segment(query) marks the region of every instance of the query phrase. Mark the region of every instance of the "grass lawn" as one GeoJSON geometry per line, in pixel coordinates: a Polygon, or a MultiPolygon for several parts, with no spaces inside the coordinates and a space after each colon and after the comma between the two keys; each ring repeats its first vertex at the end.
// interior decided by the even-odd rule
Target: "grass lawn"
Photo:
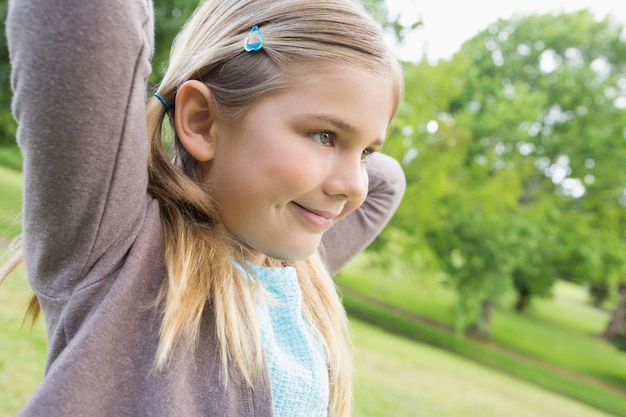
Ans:
{"type": "MultiPolygon", "coordinates": [[[[596,376],[621,381],[626,390],[626,355],[598,338],[598,334],[604,329],[609,319],[609,313],[586,303],[586,291],[580,286],[565,282],[558,282],[554,289],[555,297],[548,299],[536,299],[525,314],[520,315],[512,311],[508,305],[499,305],[493,317],[492,329],[494,341],[510,349],[575,370],[596,376]]],[[[450,289],[442,285],[436,277],[418,277],[407,274],[387,273],[384,280],[374,271],[364,269],[364,256],[360,256],[341,273],[338,280],[341,285],[375,297],[384,302],[401,308],[407,311],[449,326],[453,326],[452,308],[456,302],[456,294],[450,289]]]]}
{"type": "Polygon", "coordinates": [[[39,321],[33,329],[21,327],[21,321],[31,293],[25,280],[23,271],[10,277],[0,288],[0,352],[0,417],[14,416],[30,396],[42,378],[45,360],[46,348],[45,332],[43,328],[43,322],[39,321]]]}
{"type": "Polygon", "coordinates": [[[356,320],[351,320],[355,342],[356,379],[355,394],[355,417],[379,417],[383,416],[404,417],[583,417],[607,417],[611,415],[591,408],[583,404],[542,389],[439,349],[406,340],[356,320]]]}
{"type": "Polygon", "coordinates": [[[20,150],[16,145],[2,145],[0,148],[0,166],[9,168],[13,169],[17,171],[21,171],[22,167],[22,158],[20,150]]]}
{"type": "Polygon", "coordinates": [[[20,173],[16,171],[0,166],[0,236],[15,236],[20,233],[20,211],[22,195],[22,177],[20,173]]]}
{"type": "Polygon", "coordinates": [[[492,326],[493,336],[490,342],[482,344],[458,340],[445,331],[445,326],[451,329],[453,322],[452,309],[457,297],[435,277],[419,276],[406,271],[381,274],[368,267],[363,255],[339,275],[338,282],[347,290],[356,290],[385,303],[389,312],[373,308],[370,301],[357,299],[347,291],[344,299],[349,311],[361,318],[377,323],[387,329],[451,351],[479,362],[503,370],[544,387],[565,394],[619,415],[626,416],[626,355],[597,337],[608,321],[608,313],[587,304],[584,288],[560,281],[555,288],[555,297],[536,301],[525,315],[516,314],[506,305],[500,305],[494,314],[492,326]],[[415,317],[445,325],[443,330],[428,326],[426,321],[414,323],[415,317]],[[400,307],[401,311],[394,312],[388,306],[400,307]]]}

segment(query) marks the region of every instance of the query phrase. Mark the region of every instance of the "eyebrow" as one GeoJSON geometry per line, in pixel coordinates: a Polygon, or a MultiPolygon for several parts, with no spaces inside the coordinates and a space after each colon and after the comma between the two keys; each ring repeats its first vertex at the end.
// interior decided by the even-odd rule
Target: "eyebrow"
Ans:
{"type": "Polygon", "coordinates": [[[326,122],[332,125],[339,130],[350,133],[354,133],[357,129],[353,126],[347,123],[342,120],[336,118],[329,115],[321,114],[304,114],[303,119],[313,120],[326,122]]]}
{"type": "MultiPolygon", "coordinates": [[[[342,120],[336,118],[329,115],[321,114],[307,114],[303,115],[303,119],[311,119],[328,123],[332,125],[337,129],[346,133],[351,134],[356,133],[358,129],[342,120]]],[[[382,147],[385,141],[385,140],[380,138],[376,138],[370,145],[377,147],[382,147]]]]}

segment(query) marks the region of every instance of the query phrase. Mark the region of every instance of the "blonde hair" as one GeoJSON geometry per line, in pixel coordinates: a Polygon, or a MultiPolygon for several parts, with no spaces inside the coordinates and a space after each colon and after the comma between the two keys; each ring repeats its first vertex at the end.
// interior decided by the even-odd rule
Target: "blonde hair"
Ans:
{"type": "MultiPolygon", "coordinates": [[[[159,345],[154,365],[157,371],[164,367],[175,344],[182,338],[194,341],[198,339],[203,316],[209,308],[216,319],[216,331],[220,346],[224,384],[228,379],[228,364],[231,360],[251,386],[263,370],[263,352],[255,316],[255,306],[258,284],[236,272],[233,260],[244,266],[249,253],[247,247],[230,235],[220,220],[220,213],[203,186],[196,161],[187,153],[174,134],[175,156],[174,161],[163,146],[163,131],[166,114],[172,124],[176,91],[187,80],[201,80],[211,89],[215,107],[222,116],[239,121],[261,97],[288,88],[300,72],[307,72],[321,63],[354,66],[370,71],[391,83],[398,106],[402,92],[402,74],[398,63],[384,40],[377,24],[358,2],[351,0],[207,0],[199,6],[174,42],[167,70],[157,92],[173,107],[169,111],[156,97],[148,98],[146,105],[149,146],[149,193],[160,202],[162,220],[165,228],[165,258],[167,276],[157,301],[163,313],[159,345]],[[242,47],[249,31],[253,25],[259,25],[264,41],[262,51],[247,53],[242,47]]],[[[290,263],[296,268],[303,297],[303,315],[321,335],[327,358],[330,383],[330,409],[338,416],[349,416],[351,407],[351,354],[346,335],[347,318],[333,282],[317,253],[308,259],[290,263]]],[[[284,262],[268,259],[267,265],[280,266],[284,262]]]]}

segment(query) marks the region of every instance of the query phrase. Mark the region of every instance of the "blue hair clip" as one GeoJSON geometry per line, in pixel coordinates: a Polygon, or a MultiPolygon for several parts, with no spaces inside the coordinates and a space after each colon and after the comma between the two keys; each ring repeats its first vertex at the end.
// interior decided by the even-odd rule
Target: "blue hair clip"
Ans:
{"type": "Polygon", "coordinates": [[[244,50],[247,52],[258,51],[262,49],[263,45],[263,38],[258,25],[254,25],[250,30],[250,31],[244,42],[244,50]]]}

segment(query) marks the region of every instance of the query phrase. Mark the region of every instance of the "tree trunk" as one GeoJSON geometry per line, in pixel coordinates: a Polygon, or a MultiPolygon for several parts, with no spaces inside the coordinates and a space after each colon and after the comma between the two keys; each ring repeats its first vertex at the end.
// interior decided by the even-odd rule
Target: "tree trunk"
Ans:
{"type": "Polygon", "coordinates": [[[608,284],[606,281],[596,282],[591,284],[589,289],[589,293],[592,299],[593,306],[599,307],[609,298],[610,292],[608,284]]]}
{"type": "Polygon", "coordinates": [[[482,302],[481,307],[481,312],[480,319],[476,322],[470,325],[465,328],[465,335],[474,338],[482,340],[487,340],[491,338],[491,321],[493,310],[493,301],[489,298],[482,302]]]}
{"type": "Polygon", "coordinates": [[[603,334],[604,337],[610,340],[616,337],[621,338],[626,338],[626,283],[620,283],[618,287],[618,293],[619,295],[617,303],[610,320],[603,334]]]}
{"type": "Polygon", "coordinates": [[[525,312],[530,303],[531,298],[532,294],[529,286],[525,285],[519,285],[515,285],[517,296],[516,301],[514,306],[516,313],[521,313],[525,312]]]}
{"type": "Polygon", "coordinates": [[[491,336],[491,324],[493,312],[494,304],[491,298],[488,298],[482,302],[482,312],[481,316],[482,326],[482,330],[486,336],[491,336]]]}

